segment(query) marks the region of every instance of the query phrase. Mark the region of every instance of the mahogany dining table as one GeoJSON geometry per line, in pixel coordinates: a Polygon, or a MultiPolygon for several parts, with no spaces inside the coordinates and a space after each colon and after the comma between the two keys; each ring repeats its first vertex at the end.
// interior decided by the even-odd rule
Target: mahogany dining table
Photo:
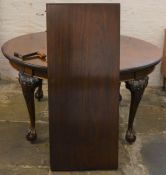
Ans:
{"type": "MultiPolygon", "coordinates": [[[[40,101],[43,97],[42,83],[42,79],[48,79],[47,66],[47,62],[37,58],[31,59],[23,60],[14,55],[15,51],[21,55],[27,54],[28,53],[39,52],[43,53],[47,55],[47,45],[46,32],[39,32],[25,35],[17,37],[6,42],[2,47],[2,51],[4,55],[9,61],[12,66],[19,71],[19,81],[22,88],[23,93],[26,103],[29,114],[30,120],[30,126],[26,135],[27,140],[32,141],[36,140],[37,137],[35,125],[35,108],[34,97],[40,101]]],[[[131,95],[131,99],[129,116],[128,121],[128,126],[125,137],[128,143],[133,143],[136,139],[136,135],[133,126],[134,121],[137,109],[143,95],[144,91],[148,84],[148,75],[153,71],[155,67],[160,61],[162,57],[162,53],[160,49],[152,44],[142,40],[133,37],[125,36],[121,36],[120,49],[120,81],[125,82],[126,88],[130,91],[131,95]]]]}

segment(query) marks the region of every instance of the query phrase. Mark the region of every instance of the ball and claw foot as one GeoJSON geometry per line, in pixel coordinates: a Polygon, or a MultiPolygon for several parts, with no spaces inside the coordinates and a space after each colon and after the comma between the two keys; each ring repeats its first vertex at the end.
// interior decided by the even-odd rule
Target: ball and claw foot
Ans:
{"type": "Polygon", "coordinates": [[[37,138],[36,130],[34,129],[29,129],[26,135],[26,138],[27,140],[32,142],[36,140],[37,138]]]}
{"type": "Polygon", "coordinates": [[[125,138],[128,143],[131,144],[134,142],[135,142],[136,138],[135,132],[132,130],[127,130],[125,138]]]}
{"type": "Polygon", "coordinates": [[[37,90],[35,93],[35,98],[38,99],[39,102],[43,97],[43,90],[37,90]]]}

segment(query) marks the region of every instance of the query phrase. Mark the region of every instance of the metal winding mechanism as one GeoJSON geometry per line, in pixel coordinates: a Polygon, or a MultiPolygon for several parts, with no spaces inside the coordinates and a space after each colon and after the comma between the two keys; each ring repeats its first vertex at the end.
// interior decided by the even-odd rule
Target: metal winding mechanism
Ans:
{"type": "Polygon", "coordinates": [[[15,52],[14,51],[14,56],[23,60],[23,61],[27,60],[36,59],[37,58],[43,61],[46,61],[46,54],[42,53],[38,51],[36,52],[34,52],[23,55],[19,53],[15,52]]]}

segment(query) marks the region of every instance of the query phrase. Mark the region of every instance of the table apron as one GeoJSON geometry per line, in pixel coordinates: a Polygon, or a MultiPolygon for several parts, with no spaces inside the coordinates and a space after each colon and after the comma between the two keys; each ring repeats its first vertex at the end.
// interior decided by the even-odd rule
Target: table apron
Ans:
{"type": "MultiPolygon", "coordinates": [[[[146,68],[144,68],[137,70],[128,70],[120,71],[120,81],[125,81],[135,79],[140,79],[146,76],[152,72],[154,70],[155,66],[156,65],[151,66],[146,68]]],[[[41,78],[48,79],[47,69],[34,69],[26,66],[20,65],[18,65],[12,62],[9,63],[14,67],[12,68],[14,68],[18,70],[18,71],[22,71],[29,75],[34,76],[41,78]]]]}
{"type": "Polygon", "coordinates": [[[149,74],[152,73],[155,67],[155,65],[152,66],[148,67],[143,69],[131,71],[132,70],[126,71],[121,71],[120,74],[120,81],[136,80],[137,80],[141,79],[145,77],[149,74]]]}

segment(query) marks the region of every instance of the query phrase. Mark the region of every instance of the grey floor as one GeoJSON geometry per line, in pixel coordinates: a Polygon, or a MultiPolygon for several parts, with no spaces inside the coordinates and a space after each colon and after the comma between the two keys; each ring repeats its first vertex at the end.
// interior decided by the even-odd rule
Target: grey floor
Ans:
{"type": "Polygon", "coordinates": [[[159,88],[155,88],[149,87],[147,88],[143,98],[136,116],[135,127],[137,134],[137,140],[133,145],[129,145],[125,142],[124,137],[127,125],[128,114],[130,98],[129,92],[122,86],[121,91],[123,99],[120,105],[120,123],[119,146],[119,169],[116,171],[105,171],[83,172],[58,172],[54,173],[49,171],[49,154],[48,131],[48,111],[47,86],[46,81],[44,87],[44,99],[40,102],[36,101],[36,111],[37,125],[38,139],[35,144],[31,144],[25,140],[25,134],[28,124],[28,114],[19,84],[15,82],[9,82],[0,80],[0,154],[0,175],[46,175],[50,174],[63,175],[166,175],[166,99],[166,91],[163,91],[159,88]]]}

